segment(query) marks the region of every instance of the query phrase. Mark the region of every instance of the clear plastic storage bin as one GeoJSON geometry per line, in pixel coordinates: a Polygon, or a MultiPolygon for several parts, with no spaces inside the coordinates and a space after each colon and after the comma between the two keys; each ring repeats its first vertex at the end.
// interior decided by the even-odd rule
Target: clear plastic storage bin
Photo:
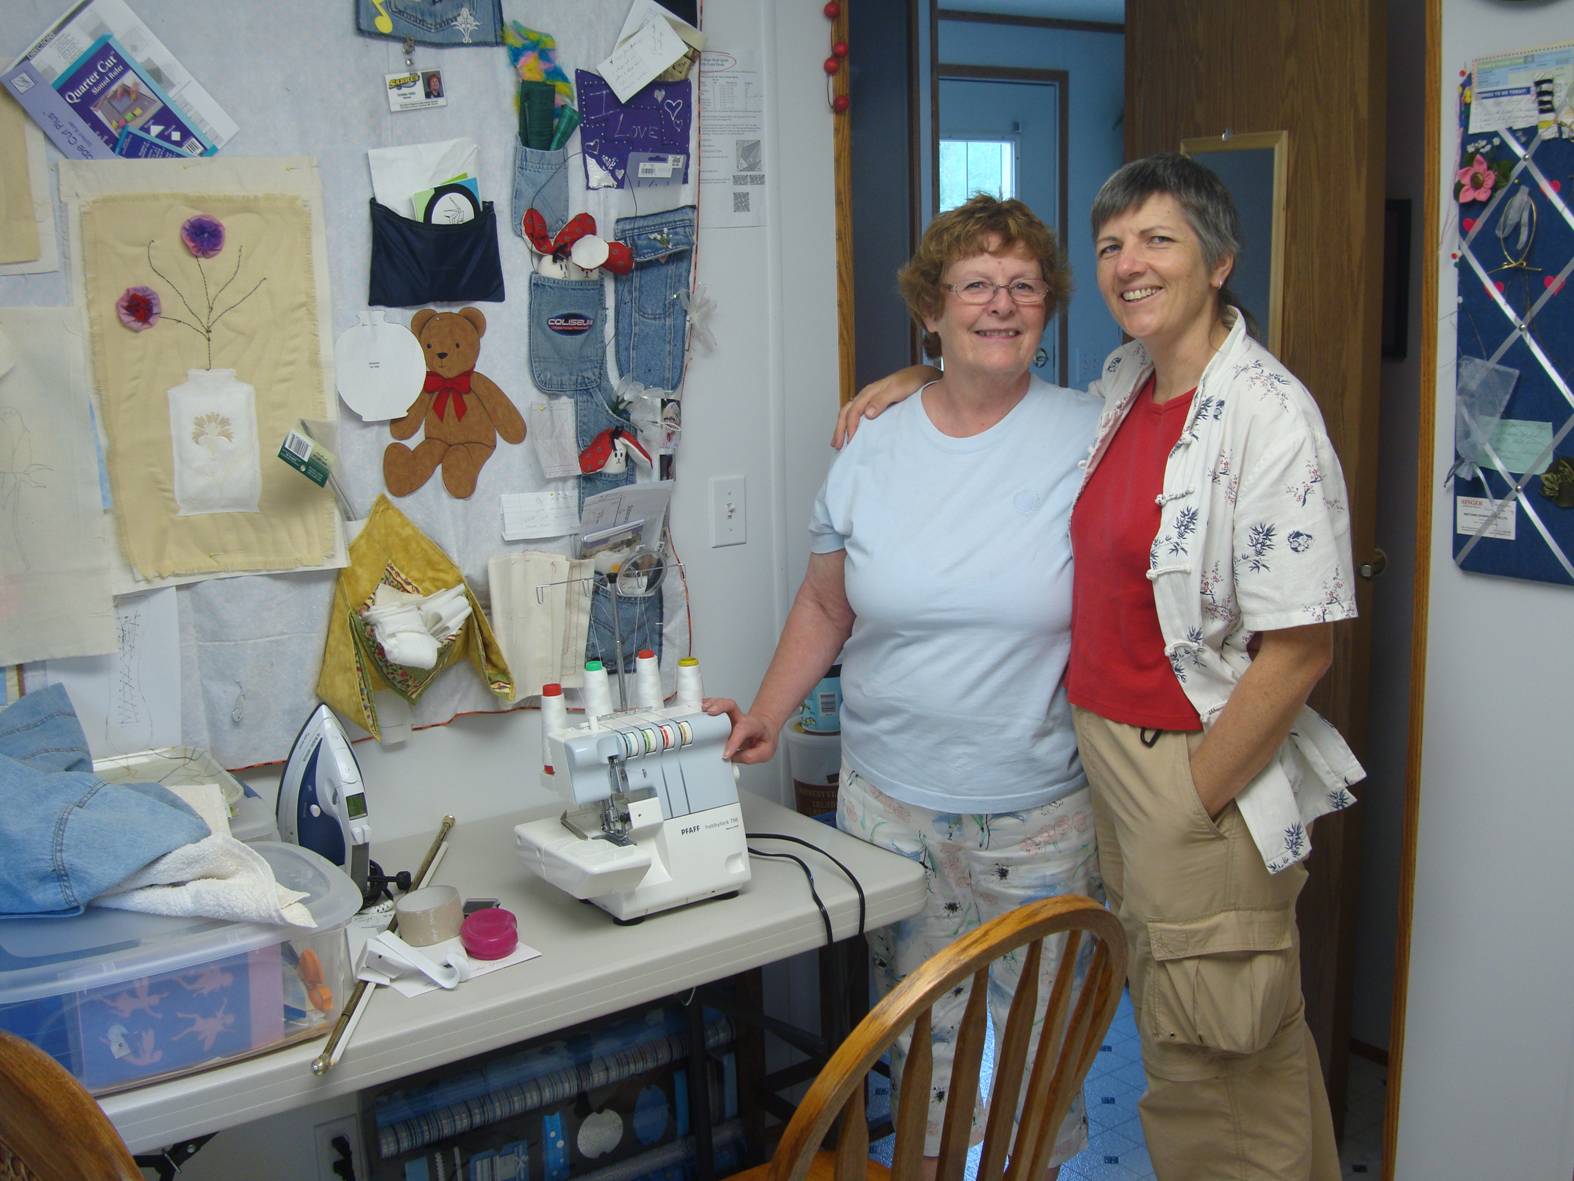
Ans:
{"type": "Polygon", "coordinates": [[[363,900],[346,873],[309,850],[276,842],[257,842],[252,846],[266,858],[281,885],[304,893],[317,928],[149,915],[90,906],[81,917],[0,920],[0,1027],[40,1045],[96,1095],[200,1069],[327,1033],[354,984],[346,927],[363,900]]]}

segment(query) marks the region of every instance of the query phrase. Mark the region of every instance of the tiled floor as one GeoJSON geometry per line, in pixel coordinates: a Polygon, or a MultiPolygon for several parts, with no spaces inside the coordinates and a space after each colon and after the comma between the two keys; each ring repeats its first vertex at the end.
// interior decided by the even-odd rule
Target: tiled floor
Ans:
{"type": "MultiPolygon", "coordinates": [[[[1061,1181],[1155,1181],[1137,1111],[1137,1102],[1146,1087],[1129,995],[1122,1000],[1103,1047],[1088,1075],[1085,1090],[1090,1139],[1089,1148],[1062,1166],[1061,1181]]],[[[1381,1176],[1381,1143],[1386,1087],[1386,1067],[1352,1054],[1341,1164],[1344,1181],[1375,1179],[1381,1176]]],[[[890,1138],[872,1145],[874,1157],[889,1162],[892,1144],[890,1138]]],[[[992,1060],[987,1057],[984,1066],[985,1086],[992,1071],[992,1060]]],[[[879,1096],[871,1099],[872,1110],[880,1105],[879,1096]]],[[[966,1181],[974,1181],[971,1163],[966,1181]]]]}
{"type": "MultiPolygon", "coordinates": [[[[1150,1181],[1154,1178],[1135,1104],[1146,1087],[1129,995],[1124,996],[1104,1045],[1089,1073],[1085,1088],[1090,1137],[1089,1148],[1066,1163],[1060,1174],[1062,1181],[1150,1181]]],[[[1340,1153],[1344,1181],[1381,1177],[1381,1147],[1386,1089],[1386,1068],[1366,1058],[1351,1055],[1344,1138],[1340,1153]]]]}

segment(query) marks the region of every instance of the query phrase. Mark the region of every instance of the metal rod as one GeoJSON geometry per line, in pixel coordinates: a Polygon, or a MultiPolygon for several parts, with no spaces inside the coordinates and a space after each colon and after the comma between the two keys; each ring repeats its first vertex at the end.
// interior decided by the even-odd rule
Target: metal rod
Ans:
{"type": "MultiPolygon", "coordinates": [[[[365,980],[357,980],[356,985],[328,1037],[323,1050],[311,1063],[312,1074],[320,1076],[325,1075],[337,1060],[341,1050],[341,1043],[347,1041],[350,1031],[364,1008],[366,996],[374,986],[365,980]]],[[[445,815],[434,839],[413,878],[418,888],[426,884],[425,878],[455,822],[454,815],[445,815]]],[[[391,918],[387,931],[394,932],[397,928],[397,912],[391,918]]]]}

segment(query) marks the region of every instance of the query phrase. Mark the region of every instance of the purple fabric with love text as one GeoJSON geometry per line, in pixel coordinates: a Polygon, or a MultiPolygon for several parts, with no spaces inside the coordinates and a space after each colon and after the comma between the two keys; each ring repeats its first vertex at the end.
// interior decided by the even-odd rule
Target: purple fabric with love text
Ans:
{"type": "Polygon", "coordinates": [[[631,151],[684,155],[684,183],[688,178],[692,99],[691,82],[655,82],[636,93],[626,104],[620,102],[602,77],[594,72],[576,69],[576,84],[582,121],[580,130],[587,188],[627,187],[628,158],[631,151]]]}

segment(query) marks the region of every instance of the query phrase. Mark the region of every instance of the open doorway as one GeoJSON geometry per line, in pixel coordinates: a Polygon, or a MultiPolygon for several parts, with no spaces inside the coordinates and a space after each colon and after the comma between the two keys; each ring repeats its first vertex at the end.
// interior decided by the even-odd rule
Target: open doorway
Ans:
{"type": "MultiPolygon", "coordinates": [[[[1066,243],[1066,200],[1068,77],[1065,71],[941,63],[938,68],[938,115],[933,153],[936,214],[958,206],[976,193],[1023,200],[1066,243]]],[[[1068,384],[1067,352],[1068,308],[1060,308],[1047,325],[1032,368],[1044,380],[1063,385],[1068,384]]]]}

